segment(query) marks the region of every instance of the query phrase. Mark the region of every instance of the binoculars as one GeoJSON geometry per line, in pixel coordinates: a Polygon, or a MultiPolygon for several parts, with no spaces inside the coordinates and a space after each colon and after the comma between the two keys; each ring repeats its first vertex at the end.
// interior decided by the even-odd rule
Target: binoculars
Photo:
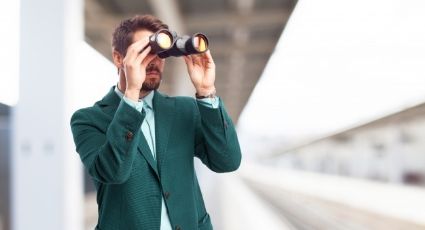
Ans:
{"type": "Polygon", "coordinates": [[[150,53],[156,54],[161,58],[166,58],[172,56],[177,57],[185,55],[197,54],[206,52],[208,49],[208,40],[205,35],[200,33],[196,33],[191,36],[186,35],[182,36],[178,36],[176,32],[165,29],[161,29],[149,37],[149,44],[151,48],[150,53]]]}

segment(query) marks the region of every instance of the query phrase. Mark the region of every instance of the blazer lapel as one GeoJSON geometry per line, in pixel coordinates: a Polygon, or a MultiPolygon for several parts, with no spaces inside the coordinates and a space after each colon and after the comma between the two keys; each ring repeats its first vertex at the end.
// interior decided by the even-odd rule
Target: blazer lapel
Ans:
{"type": "Polygon", "coordinates": [[[172,98],[163,96],[163,95],[156,91],[153,100],[153,106],[155,113],[155,133],[156,137],[157,157],[158,165],[160,170],[163,162],[165,158],[165,154],[167,149],[168,142],[171,129],[174,118],[175,108],[175,100],[172,98]]]}
{"type": "Polygon", "coordinates": [[[144,136],[142,132],[141,137],[141,139],[138,146],[138,149],[142,154],[150,166],[154,171],[156,175],[158,178],[159,180],[159,174],[157,169],[157,165],[154,159],[151,151],[145,137],[144,136]]]}
{"type": "MultiPolygon", "coordinates": [[[[111,89],[108,93],[102,100],[97,103],[102,109],[104,112],[111,116],[111,120],[112,119],[116,111],[121,100],[119,96],[116,94],[115,90],[115,86],[111,88],[111,89]]],[[[141,134],[141,141],[140,139],[139,144],[137,147],[139,151],[143,156],[155,173],[158,178],[159,178],[159,176],[156,163],[151,152],[146,140],[143,134],[141,134]]],[[[141,129],[140,132],[142,132],[141,129]]]]}

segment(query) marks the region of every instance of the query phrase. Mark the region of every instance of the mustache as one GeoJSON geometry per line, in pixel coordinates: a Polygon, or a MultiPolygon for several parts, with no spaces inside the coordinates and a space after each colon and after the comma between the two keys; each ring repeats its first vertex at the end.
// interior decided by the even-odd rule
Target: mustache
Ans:
{"type": "Polygon", "coordinates": [[[159,68],[155,65],[148,65],[147,69],[146,67],[146,72],[150,72],[155,71],[159,73],[161,73],[159,68]]]}

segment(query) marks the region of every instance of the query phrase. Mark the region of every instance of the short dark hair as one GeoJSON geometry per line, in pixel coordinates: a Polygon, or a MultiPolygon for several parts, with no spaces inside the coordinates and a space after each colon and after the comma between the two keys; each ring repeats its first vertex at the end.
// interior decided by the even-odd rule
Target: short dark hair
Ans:
{"type": "Polygon", "coordinates": [[[128,48],[132,43],[133,36],[136,31],[143,29],[151,31],[156,32],[161,29],[168,29],[168,25],[164,24],[161,20],[151,15],[137,15],[133,17],[122,21],[119,25],[115,30],[113,34],[112,43],[112,47],[122,55],[125,56],[128,48]]]}

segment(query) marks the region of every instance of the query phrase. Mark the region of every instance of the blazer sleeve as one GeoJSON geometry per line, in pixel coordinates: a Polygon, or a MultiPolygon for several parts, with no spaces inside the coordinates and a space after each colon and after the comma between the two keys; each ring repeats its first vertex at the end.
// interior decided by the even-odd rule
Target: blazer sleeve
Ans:
{"type": "Polygon", "coordinates": [[[119,105],[115,114],[111,122],[105,131],[101,129],[98,124],[102,121],[95,120],[97,117],[90,114],[91,111],[85,109],[76,111],[71,119],[71,127],[76,148],[85,167],[88,171],[89,175],[101,183],[108,184],[117,184],[124,183],[129,177],[132,169],[132,165],[137,152],[138,140],[140,140],[140,128],[144,118],[145,114],[136,110],[122,100],[119,105]]]}
{"type": "Polygon", "coordinates": [[[221,99],[219,99],[219,107],[215,109],[196,103],[195,115],[195,128],[196,126],[195,134],[195,154],[207,167],[216,172],[229,172],[234,171],[239,168],[241,161],[241,152],[235,128],[231,119],[227,113],[221,99]]]}

